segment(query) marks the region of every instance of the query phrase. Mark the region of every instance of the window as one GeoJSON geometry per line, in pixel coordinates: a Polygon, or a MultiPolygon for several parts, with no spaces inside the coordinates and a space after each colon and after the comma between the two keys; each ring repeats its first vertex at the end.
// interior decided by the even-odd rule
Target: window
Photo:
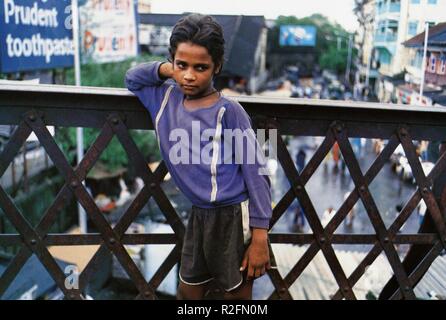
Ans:
{"type": "Polygon", "coordinates": [[[441,59],[441,63],[440,74],[446,74],[446,56],[443,56],[441,59]]]}
{"type": "Polygon", "coordinates": [[[436,5],[437,4],[437,0],[428,0],[428,4],[436,5]]]}
{"type": "Polygon", "coordinates": [[[379,62],[384,65],[388,65],[391,64],[392,57],[390,53],[386,50],[380,50],[379,55],[379,62]]]}
{"type": "Polygon", "coordinates": [[[411,61],[411,66],[415,67],[419,69],[421,69],[423,60],[423,52],[420,50],[418,50],[415,55],[415,56],[411,61]]]}
{"type": "Polygon", "coordinates": [[[411,0],[411,4],[420,4],[420,0],[411,0]]]}
{"type": "Polygon", "coordinates": [[[435,73],[436,71],[436,65],[437,59],[436,61],[436,56],[432,54],[430,58],[430,63],[429,70],[431,73],[435,73]]]}
{"type": "Polygon", "coordinates": [[[416,22],[409,22],[408,29],[408,34],[409,36],[413,36],[417,34],[418,22],[414,21],[416,22]]]}

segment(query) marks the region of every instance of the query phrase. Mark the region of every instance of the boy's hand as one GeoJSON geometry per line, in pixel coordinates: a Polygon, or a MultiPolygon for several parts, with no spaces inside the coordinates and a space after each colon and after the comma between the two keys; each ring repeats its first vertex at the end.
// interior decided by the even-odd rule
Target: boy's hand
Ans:
{"type": "Polygon", "coordinates": [[[172,78],[173,74],[173,64],[169,62],[164,62],[160,65],[159,70],[159,75],[160,77],[165,79],[170,78],[172,78]]]}
{"type": "Polygon", "coordinates": [[[251,243],[245,253],[240,270],[241,271],[247,270],[247,279],[257,278],[263,275],[265,271],[270,269],[270,261],[268,244],[267,237],[267,229],[258,229],[254,228],[252,232],[252,238],[251,243]]]}

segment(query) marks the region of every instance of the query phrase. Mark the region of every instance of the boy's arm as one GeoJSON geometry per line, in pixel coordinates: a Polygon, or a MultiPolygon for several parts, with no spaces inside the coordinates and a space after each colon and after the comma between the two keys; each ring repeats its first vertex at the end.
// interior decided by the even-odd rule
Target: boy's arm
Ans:
{"type": "Polygon", "coordinates": [[[160,105],[168,86],[164,84],[167,78],[171,78],[172,73],[168,70],[173,66],[169,63],[155,62],[150,62],[137,65],[137,66],[130,69],[126,72],[125,81],[126,87],[137,96],[142,103],[152,114],[156,112],[160,105]]]}
{"type": "Polygon", "coordinates": [[[248,268],[248,277],[257,277],[265,273],[265,268],[269,269],[268,229],[272,213],[270,183],[269,177],[265,173],[266,160],[252,128],[250,118],[244,109],[240,105],[235,105],[228,113],[227,122],[227,127],[234,129],[247,130],[247,139],[237,139],[235,145],[236,158],[239,151],[243,156],[241,169],[248,192],[249,196],[249,216],[250,226],[252,230],[252,238],[251,243],[245,254],[241,270],[248,268]],[[250,162],[249,159],[254,160],[250,162]]]}
{"type": "MultiPolygon", "coordinates": [[[[268,176],[260,175],[259,170],[261,166],[256,160],[255,164],[247,164],[245,163],[241,165],[244,178],[249,194],[249,201],[250,225],[252,232],[252,237],[251,242],[245,254],[244,260],[242,265],[242,269],[248,268],[247,272],[248,278],[256,278],[262,276],[266,270],[270,268],[270,264],[268,242],[268,232],[269,224],[272,213],[271,203],[270,184],[268,176]]],[[[258,149],[260,147],[256,139],[258,149]]]]}
{"type": "Polygon", "coordinates": [[[157,62],[142,63],[130,69],[126,73],[125,82],[128,89],[131,91],[139,90],[143,87],[148,87],[159,86],[163,84],[167,79],[172,78],[173,72],[173,67],[172,63],[168,62],[157,62]]]}
{"type": "Polygon", "coordinates": [[[252,228],[252,239],[250,244],[244,255],[240,271],[247,269],[247,279],[257,278],[263,275],[266,271],[270,269],[270,262],[268,242],[268,230],[266,229],[252,228]]]}
{"type": "Polygon", "coordinates": [[[172,78],[173,74],[173,67],[172,63],[168,62],[164,62],[159,66],[159,70],[158,72],[161,79],[165,79],[172,78]]]}

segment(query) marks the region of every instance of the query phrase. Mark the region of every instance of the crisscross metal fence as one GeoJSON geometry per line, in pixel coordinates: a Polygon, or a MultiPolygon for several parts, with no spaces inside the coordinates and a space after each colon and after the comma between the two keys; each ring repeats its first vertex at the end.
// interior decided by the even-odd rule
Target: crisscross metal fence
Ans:
{"type": "MultiPolygon", "coordinates": [[[[304,210],[313,234],[283,233],[270,233],[271,243],[285,243],[309,245],[304,254],[283,278],[276,268],[268,272],[275,289],[269,299],[291,299],[290,288],[317,254],[321,250],[339,288],[332,299],[356,299],[353,288],[368,268],[383,251],[392,269],[397,285],[391,297],[395,299],[416,299],[413,289],[445,246],[446,230],[441,180],[445,173],[445,155],[441,155],[433,170],[426,176],[416,153],[413,140],[443,141],[446,134],[446,112],[438,108],[427,108],[339,101],[326,101],[256,97],[239,97],[239,101],[252,117],[255,128],[278,129],[277,156],[291,186],[273,210],[271,229],[297,197],[304,210]],[[314,203],[305,186],[337,141],[355,188],[324,228],[314,207],[314,203]],[[386,227],[369,186],[401,143],[413,173],[417,188],[390,227],[386,227]],[[283,138],[284,135],[303,136],[321,136],[325,138],[301,173],[297,171],[283,138]],[[384,139],[388,141],[385,147],[364,175],[348,139],[353,137],[384,139]],[[357,201],[362,201],[374,230],[374,234],[333,234],[357,201]],[[333,244],[367,244],[373,247],[351,275],[345,273],[335,253],[333,244]],[[427,233],[411,234],[397,234],[400,229],[422,199],[427,205],[429,218],[435,227],[427,233]],[[429,250],[419,256],[419,263],[410,270],[401,262],[394,244],[408,244],[412,246],[427,245],[429,250]]],[[[68,299],[83,299],[82,293],[88,282],[97,270],[100,253],[107,249],[116,257],[138,290],[138,299],[155,299],[157,288],[170,271],[179,261],[185,226],[160,185],[168,171],[163,161],[153,173],[148,167],[144,158],[129,134],[130,129],[154,130],[149,116],[134,96],[125,90],[55,86],[27,86],[3,85],[0,89],[0,124],[18,126],[0,155],[0,175],[3,175],[29,135],[34,132],[64,180],[64,185],[35,228],[28,223],[24,213],[20,212],[4,188],[0,185],[0,206],[19,234],[0,234],[0,245],[16,245],[21,247],[0,278],[0,297],[4,294],[31,255],[35,254],[68,299]],[[114,135],[120,141],[137,175],[144,180],[144,186],[115,226],[111,227],[82,183],[114,135]],[[70,127],[90,127],[101,128],[100,133],[77,167],[72,168],[47,129],[47,125],[70,127]],[[101,245],[80,276],[80,288],[68,290],[65,285],[65,275],[48,250],[48,246],[67,246],[72,245],[101,245]],[[48,233],[60,210],[73,198],[81,204],[99,232],[94,234],[73,235],[48,233]],[[123,246],[130,244],[175,244],[174,248],[150,280],[146,280],[123,246]],[[174,232],[169,234],[125,234],[127,229],[150,198],[154,199],[174,232]]]]}

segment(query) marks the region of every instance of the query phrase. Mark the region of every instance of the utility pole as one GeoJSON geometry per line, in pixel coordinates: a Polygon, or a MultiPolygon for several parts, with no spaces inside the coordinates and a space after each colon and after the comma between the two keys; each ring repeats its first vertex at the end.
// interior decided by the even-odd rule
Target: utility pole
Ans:
{"type": "Polygon", "coordinates": [[[430,23],[426,22],[425,27],[425,38],[424,45],[423,58],[421,74],[421,80],[419,97],[420,105],[422,101],[424,87],[425,77],[426,67],[427,49],[429,33],[429,24],[430,23]]]}
{"type": "Polygon", "coordinates": [[[349,38],[348,53],[347,62],[347,66],[345,75],[345,79],[346,83],[350,83],[351,62],[352,58],[352,47],[353,39],[351,34],[350,33],[349,38]]]}
{"type": "MultiPolygon", "coordinates": [[[[75,50],[74,58],[75,76],[75,85],[81,87],[80,57],[79,30],[79,21],[78,0],[72,0],[72,15],[73,37],[74,44],[75,50]]],[[[84,149],[83,128],[79,127],[76,132],[77,144],[77,163],[79,164],[83,158],[84,154],[84,149]]],[[[79,202],[78,204],[78,216],[80,231],[82,234],[87,233],[87,221],[86,212],[79,202]]]]}

